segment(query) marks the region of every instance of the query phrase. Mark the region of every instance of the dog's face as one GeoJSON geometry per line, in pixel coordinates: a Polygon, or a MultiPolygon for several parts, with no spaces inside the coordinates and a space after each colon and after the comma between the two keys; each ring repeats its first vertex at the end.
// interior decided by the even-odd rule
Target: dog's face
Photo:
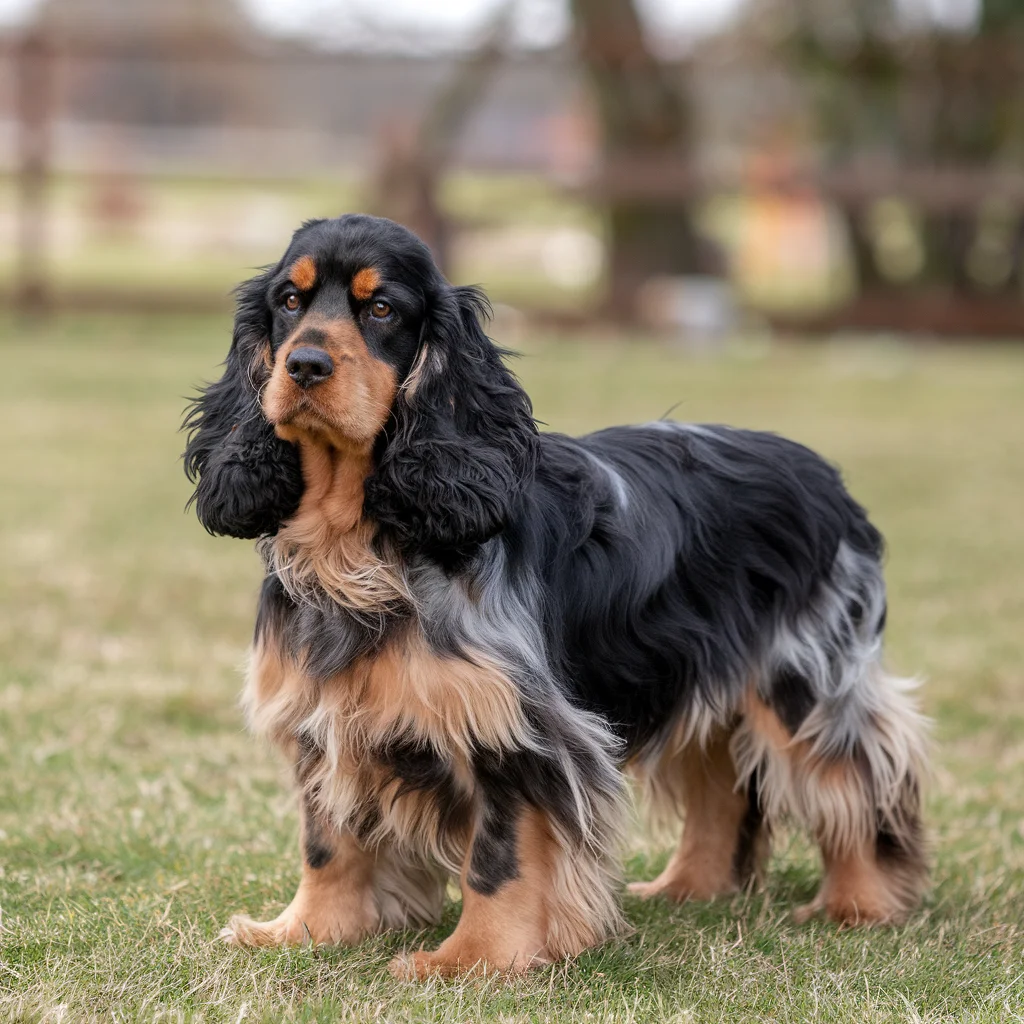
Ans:
{"type": "Polygon", "coordinates": [[[198,482],[195,495],[199,518],[211,532],[249,538],[272,533],[299,508],[303,485],[297,440],[309,439],[342,452],[371,451],[373,471],[365,483],[364,513],[403,546],[439,552],[465,552],[502,529],[533,469],[537,438],[529,400],[481,329],[479,319],[487,304],[476,290],[451,287],[435,266],[427,247],[405,228],[381,218],[353,215],[304,225],[276,266],[240,287],[233,337],[223,377],[202,392],[185,423],[191,431],[185,455],[187,475],[198,482]]]}
{"type": "Polygon", "coordinates": [[[323,437],[339,448],[371,445],[388,421],[399,384],[406,381],[417,355],[427,305],[445,286],[422,244],[396,226],[373,223],[371,229],[361,220],[321,223],[299,231],[266,287],[266,302],[273,326],[262,348],[271,374],[261,397],[262,409],[279,436],[292,441],[306,433],[323,437]]]}

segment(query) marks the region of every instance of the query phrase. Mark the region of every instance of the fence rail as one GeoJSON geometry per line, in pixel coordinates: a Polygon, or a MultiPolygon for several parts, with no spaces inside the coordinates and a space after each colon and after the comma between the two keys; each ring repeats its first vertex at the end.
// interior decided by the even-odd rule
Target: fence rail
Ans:
{"type": "MultiPolygon", "coordinates": [[[[179,34],[73,38],[42,30],[0,38],[0,67],[9,70],[7,92],[0,81],[0,119],[6,102],[13,144],[14,259],[6,299],[22,310],[86,309],[197,310],[225,308],[227,296],[188,288],[119,287],[116,282],[86,288],[56,287],[52,263],[55,234],[52,194],[60,159],[60,140],[68,135],[69,67],[126,65],[175,69],[186,81],[222,83],[237,75],[261,76],[270,67],[301,75],[346,67],[367,68],[379,58],[321,51],[262,39],[179,34]],[[225,71],[227,79],[201,78],[203,70],[225,71]]],[[[837,166],[789,165],[785,167],[710,171],[697,160],[667,162],[636,158],[615,161],[571,186],[549,168],[533,168],[554,186],[597,209],[622,201],[690,203],[721,196],[808,196],[845,211],[864,211],[879,199],[903,199],[925,216],[968,221],[985,205],[1000,202],[1019,217],[1024,208],[1024,173],[1011,167],[905,165],[860,160],[837,166]]],[[[335,124],[274,125],[260,123],[260,103],[253,101],[251,117],[205,121],[193,109],[190,123],[118,123],[122,175],[137,180],[174,173],[249,183],[302,179],[293,166],[311,167],[310,152],[318,149],[322,168],[355,162],[335,124]],[[207,148],[230,149],[241,166],[200,169],[189,165],[189,139],[207,148]],[[160,153],[147,158],[140,139],[161,135],[160,153]],[[260,157],[269,148],[282,154],[277,160],[260,157]]],[[[853,303],[822,318],[781,320],[787,326],[826,329],[843,325],[928,330],[943,333],[1024,334],[1024,305],[1017,294],[963,295],[866,287],[853,303]]],[[[1024,55],[1002,46],[977,68],[987,74],[996,63],[1024,71],[1024,55]]],[[[102,181],[112,170],[86,163],[73,171],[78,179],[102,181]]],[[[485,154],[476,159],[477,168],[505,170],[509,162],[485,154]]],[[[359,114],[360,98],[346,97],[349,108],[359,114]]],[[[851,230],[854,251],[860,243],[855,224],[851,230]]],[[[423,96],[408,96],[409,102],[423,102],[423,96]]],[[[248,92],[235,83],[234,94],[248,92]]]]}

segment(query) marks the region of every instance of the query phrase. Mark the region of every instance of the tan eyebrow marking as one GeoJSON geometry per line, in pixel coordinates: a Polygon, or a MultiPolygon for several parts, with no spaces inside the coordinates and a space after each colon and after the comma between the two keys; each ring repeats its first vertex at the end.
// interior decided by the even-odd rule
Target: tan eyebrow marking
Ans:
{"type": "Polygon", "coordinates": [[[307,291],[315,285],[317,277],[315,262],[311,256],[306,255],[299,258],[291,267],[289,273],[289,278],[296,288],[302,291],[307,291]]]}
{"type": "Polygon", "coordinates": [[[351,283],[351,291],[355,298],[361,301],[367,300],[380,285],[380,275],[377,270],[371,267],[366,267],[357,272],[354,276],[351,283]]]}

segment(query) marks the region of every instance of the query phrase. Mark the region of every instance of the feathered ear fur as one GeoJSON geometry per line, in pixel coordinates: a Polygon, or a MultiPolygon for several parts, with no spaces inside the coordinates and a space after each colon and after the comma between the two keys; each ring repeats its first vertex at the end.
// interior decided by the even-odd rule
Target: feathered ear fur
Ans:
{"type": "Polygon", "coordinates": [[[232,343],[221,379],[205,387],[194,401],[183,424],[189,435],[184,456],[186,476],[197,485],[192,498],[200,521],[210,533],[249,539],[276,532],[281,522],[296,513],[303,489],[300,459],[295,446],[276,437],[260,406],[258,391],[268,372],[258,353],[269,336],[270,326],[265,297],[266,275],[262,275],[239,287],[232,343]]]}
{"type": "Polygon", "coordinates": [[[538,441],[529,398],[502,361],[503,352],[488,340],[479,321],[490,311],[485,298],[476,289],[445,286],[433,310],[429,310],[416,363],[395,399],[394,416],[374,473],[365,484],[365,512],[408,550],[421,550],[443,557],[466,556],[480,543],[500,532],[513,514],[534,471],[538,441]]]}

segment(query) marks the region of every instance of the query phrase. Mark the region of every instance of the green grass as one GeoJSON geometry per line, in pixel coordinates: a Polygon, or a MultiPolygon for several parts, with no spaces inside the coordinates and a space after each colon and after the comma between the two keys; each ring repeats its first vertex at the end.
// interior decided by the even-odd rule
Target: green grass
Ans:
{"type": "MultiPolygon", "coordinates": [[[[250,544],[208,537],[182,508],[189,492],[177,461],[182,398],[225,354],[227,322],[91,319],[44,328],[0,322],[0,774],[0,1020],[405,1021],[1021,1020],[1024,1003],[1024,349],[865,346],[737,347],[718,359],[698,359],[648,344],[526,342],[520,369],[542,420],[569,431],[658,417],[677,401],[676,417],[773,428],[809,443],[837,461],[890,540],[890,662],[900,672],[922,674],[926,709],[936,718],[937,756],[927,813],[934,838],[935,882],[923,906],[904,927],[867,932],[791,924],[787,913],[814,891],[819,867],[802,838],[780,837],[764,891],[707,905],[669,907],[625,901],[633,935],[518,982],[398,984],[385,971],[388,957],[404,947],[438,941],[458,917],[455,904],[434,932],[385,936],[350,950],[232,951],[213,940],[231,912],[272,913],[290,898],[297,876],[296,814],[283,771],[272,754],[244,734],[235,702],[260,570],[250,544]]],[[[668,847],[637,832],[626,863],[629,877],[647,877],[663,863],[668,847]]]]}

